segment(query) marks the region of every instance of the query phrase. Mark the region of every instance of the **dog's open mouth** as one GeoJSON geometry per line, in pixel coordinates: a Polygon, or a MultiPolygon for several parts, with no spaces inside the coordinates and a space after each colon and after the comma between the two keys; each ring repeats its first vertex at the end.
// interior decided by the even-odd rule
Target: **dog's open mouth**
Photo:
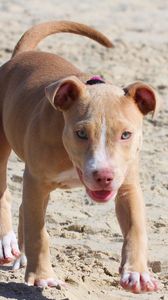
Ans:
{"type": "Polygon", "coordinates": [[[101,203],[105,203],[109,201],[111,199],[115,197],[116,193],[115,191],[111,191],[103,190],[92,191],[87,188],[86,187],[86,191],[90,198],[97,202],[101,203]]]}
{"type": "Polygon", "coordinates": [[[117,192],[112,190],[92,190],[88,188],[84,182],[83,177],[83,175],[80,169],[77,168],[77,171],[80,179],[83,185],[85,186],[87,194],[88,194],[90,198],[96,202],[101,203],[105,203],[109,201],[109,200],[114,198],[115,197],[117,192]]]}

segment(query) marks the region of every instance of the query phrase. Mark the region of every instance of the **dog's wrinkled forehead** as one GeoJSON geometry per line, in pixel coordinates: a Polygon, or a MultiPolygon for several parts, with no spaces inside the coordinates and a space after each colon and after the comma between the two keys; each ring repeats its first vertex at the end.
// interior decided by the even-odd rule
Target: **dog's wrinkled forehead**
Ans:
{"type": "Polygon", "coordinates": [[[108,83],[100,84],[87,85],[88,95],[89,93],[87,111],[87,116],[92,119],[92,123],[96,123],[96,131],[101,130],[101,123],[105,122],[107,129],[111,130],[112,128],[118,130],[118,128],[134,128],[141,127],[142,120],[141,115],[133,100],[131,101],[125,97],[125,93],[123,88],[119,87],[107,82],[108,83]]]}
{"type": "Polygon", "coordinates": [[[109,99],[109,101],[113,99],[115,102],[115,99],[120,98],[124,96],[124,90],[121,88],[114,85],[108,83],[100,84],[95,83],[90,85],[87,84],[87,88],[92,99],[98,100],[109,99]]]}
{"type": "Polygon", "coordinates": [[[139,111],[136,107],[135,102],[130,100],[126,99],[124,90],[120,87],[119,87],[107,82],[103,84],[97,84],[87,85],[88,95],[87,116],[92,119],[92,122],[96,122],[97,126],[97,131],[99,127],[97,123],[101,123],[104,118],[110,128],[112,127],[123,126],[124,123],[126,128],[126,124],[129,123],[135,124],[135,126],[139,126],[139,120],[141,120],[139,111]]]}

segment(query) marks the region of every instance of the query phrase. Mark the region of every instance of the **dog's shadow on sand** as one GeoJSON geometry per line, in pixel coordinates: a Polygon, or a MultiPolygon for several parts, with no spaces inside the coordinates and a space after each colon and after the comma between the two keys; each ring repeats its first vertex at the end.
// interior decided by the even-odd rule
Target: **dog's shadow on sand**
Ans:
{"type": "Polygon", "coordinates": [[[15,298],[19,300],[31,299],[36,300],[36,299],[41,300],[54,300],[52,299],[46,298],[46,297],[42,295],[42,290],[39,288],[28,286],[22,283],[11,282],[7,283],[5,282],[1,282],[0,285],[0,297],[2,296],[8,299],[15,299],[15,298]]]}
{"type": "MultiPolygon", "coordinates": [[[[28,286],[22,283],[10,282],[8,283],[4,282],[0,282],[0,298],[3,297],[8,299],[27,300],[57,300],[54,298],[49,298],[42,295],[42,289],[36,287],[30,286],[28,286]]],[[[63,298],[65,299],[60,299],[63,300],[70,300],[67,298],[63,298]]]]}

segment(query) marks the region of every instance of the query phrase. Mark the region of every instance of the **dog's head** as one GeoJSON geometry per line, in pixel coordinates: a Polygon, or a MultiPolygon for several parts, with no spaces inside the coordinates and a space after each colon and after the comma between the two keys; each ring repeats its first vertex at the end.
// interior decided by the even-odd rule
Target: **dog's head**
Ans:
{"type": "Polygon", "coordinates": [[[138,157],[138,153],[141,147],[142,137],[142,124],[143,116],[150,112],[156,113],[158,106],[158,97],[153,89],[149,86],[141,82],[136,82],[122,89],[102,81],[101,84],[89,84],[89,80],[86,84],[74,76],[66,78],[49,85],[46,89],[46,95],[53,107],[62,110],[64,116],[65,124],[63,135],[63,143],[70,158],[78,172],[80,179],[86,188],[87,192],[92,199],[98,202],[105,202],[114,197],[123,183],[130,178],[131,171],[137,163],[138,157]]]}

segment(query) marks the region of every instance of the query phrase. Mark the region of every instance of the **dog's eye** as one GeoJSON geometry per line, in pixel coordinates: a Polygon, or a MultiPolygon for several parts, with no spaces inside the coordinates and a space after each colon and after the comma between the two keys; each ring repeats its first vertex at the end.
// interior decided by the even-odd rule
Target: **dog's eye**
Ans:
{"type": "Polygon", "coordinates": [[[124,131],[121,136],[121,140],[125,140],[129,139],[132,135],[132,133],[128,131],[124,131]]]}
{"type": "Polygon", "coordinates": [[[85,129],[81,129],[76,131],[77,136],[81,139],[83,139],[87,140],[88,138],[88,137],[87,133],[85,129]]]}

